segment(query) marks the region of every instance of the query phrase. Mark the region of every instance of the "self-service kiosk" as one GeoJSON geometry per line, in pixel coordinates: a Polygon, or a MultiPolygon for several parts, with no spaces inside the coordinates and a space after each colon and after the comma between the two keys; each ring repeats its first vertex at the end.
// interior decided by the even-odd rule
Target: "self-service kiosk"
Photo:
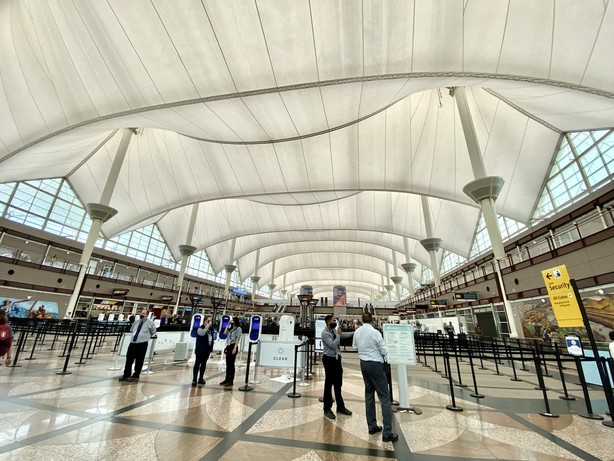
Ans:
{"type": "Polygon", "coordinates": [[[190,335],[192,338],[196,338],[197,334],[198,333],[194,330],[200,327],[203,319],[201,314],[196,314],[192,316],[191,320],[190,331],[190,335]]]}
{"type": "Polygon", "coordinates": [[[284,342],[294,342],[294,328],[295,320],[294,316],[290,315],[282,315],[279,322],[279,335],[278,340],[284,342]]]}
{"type": "Polygon", "coordinates": [[[252,315],[250,319],[249,332],[249,338],[250,342],[255,342],[259,341],[261,333],[262,327],[262,317],[259,315],[252,315]]]}
{"type": "Polygon", "coordinates": [[[229,325],[231,318],[229,315],[223,315],[222,318],[219,332],[218,337],[219,335],[219,339],[224,340],[227,338],[227,331],[226,331],[229,325]]]}

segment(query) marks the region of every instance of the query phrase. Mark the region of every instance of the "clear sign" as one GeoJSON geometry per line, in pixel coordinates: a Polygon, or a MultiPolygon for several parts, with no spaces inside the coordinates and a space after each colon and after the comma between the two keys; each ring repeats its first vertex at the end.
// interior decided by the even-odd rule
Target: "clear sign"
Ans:
{"type": "Polygon", "coordinates": [[[417,365],[416,357],[414,337],[413,325],[407,324],[384,324],[384,339],[388,351],[388,355],[387,359],[390,364],[405,365],[417,365]]]}
{"type": "Polygon", "coordinates": [[[577,300],[570,282],[570,278],[565,265],[562,265],[542,271],[542,275],[545,283],[554,313],[558,323],[559,327],[579,327],[584,326],[584,324],[577,300]]]}

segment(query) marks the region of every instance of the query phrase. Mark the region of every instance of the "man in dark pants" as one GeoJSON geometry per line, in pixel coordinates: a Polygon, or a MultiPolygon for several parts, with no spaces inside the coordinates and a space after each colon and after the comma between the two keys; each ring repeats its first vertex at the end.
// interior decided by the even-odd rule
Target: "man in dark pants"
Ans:
{"type": "Polygon", "coordinates": [[[232,322],[227,326],[228,343],[225,349],[226,365],[226,372],[225,379],[219,384],[225,386],[232,386],[235,375],[235,363],[241,336],[243,331],[240,327],[240,320],[238,317],[234,317],[232,322]],[[228,331],[229,327],[231,331],[228,331]]]}
{"type": "Polygon", "coordinates": [[[138,382],[147,350],[149,339],[155,335],[156,329],[154,322],[148,318],[148,310],[144,309],[138,319],[133,322],[131,329],[131,340],[127,352],[125,366],[123,376],[118,379],[121,381],[138,382]],[[134,364],[134,372],[131,376],[133,362],[134,364]]]}
{"type": "Polygon", "coordinates": [[[202,385],[206,384],[204,377],[206,367],[210,354],[213,350],[214,340],[211,326],[212,322],[211,317],[207,317],[201,326],[192,330],[196,335],[195,347],[194,351],[195,357],[195,362],[193,368],[193,374],[192,387],[196,387],[198,384],[202,385]]]}
{"type": "Polygon", "coordinates": [[[337,324],[332,314],[325,317],[326,327],[322,332],[321,337],[323,345],[323,364],[325,372],[324,397],[324,415],[330,419],[335,419],[336,417],[332,410],[332,405],[333,401],[332,394],[332,388],[334,387],[336,405],[337,405],[337,414],[352,415],[352,412],[345,407],[344,401],[341,392],[343,377],[343,371],[341,363],[340,342],[342,331],[337,324]]]}
{"type": "Polygon", "coordinates": [[[369,434],[375,434],[383,430],[383,442],[394,442],[398,440],[398,435],[392,432],[392,412],[390,395],[385,370],[384,360],[388,353],[381,333],[372,326],[372,314],[366,311],[362,316],[363,325],[356,330],[353,339],[353,347],[358,350],[361,370],[365,387],[365,398],[366,416],[369,434]],[[381,405],[383,420],[383,428],[377,424],[375,404],[375,392],[377,392],[381,405]]]}

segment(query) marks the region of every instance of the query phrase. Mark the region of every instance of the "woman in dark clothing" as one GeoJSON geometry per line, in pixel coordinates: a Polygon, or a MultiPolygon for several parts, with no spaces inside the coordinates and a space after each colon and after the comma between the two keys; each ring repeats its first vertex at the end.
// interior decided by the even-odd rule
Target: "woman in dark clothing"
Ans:
{"type": "Polygon", "coordinates": [[[196,330],[195,359],[193,370],[193,376],[192,387],[196,387],[198,384],[202,385],[206,384],[204,377],[207,362],[211,352],[212,352],[214,340],[211,325],[212,322],[211,317],[207,317],[201,326],[192,331],[196,330]]]}

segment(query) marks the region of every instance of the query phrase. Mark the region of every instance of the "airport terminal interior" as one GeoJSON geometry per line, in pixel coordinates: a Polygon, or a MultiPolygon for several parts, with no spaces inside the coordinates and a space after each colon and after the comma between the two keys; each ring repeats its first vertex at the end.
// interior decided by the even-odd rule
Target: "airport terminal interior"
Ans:
{"type": "Polygon", "coordinates": [[[614,460],[613,394],[614,264],[614,14],[609,1],[473,0],[198,0],[71,1],[3,0],[0,4],[0,301],[15,335],[0,364],[0,460],[42,459],[47,460],[427,460],[498,459],[521,460],[614,460]],[[368,431],[360,359],[350,343],[366,312],[371,313],[389,346],[394,404],[393,428],[400,440],[391,443],[368,431]],[[225,315],[240,317],[244,334],[234,385],[221,387],[226,368],[220,339],[207,365],[206,384],[191,386],[194,342],[189,328],[200,316],[214,316],[217,330],[225,315]],[[322,321],[333,314],[342,329],[343,396],[353,414],[327,419],[323,413],[322,321]],[[159,336],[150,340],[145,369],[137,383],[120,381],[132,321],[145,308],[156,322],[159,336]]]}

